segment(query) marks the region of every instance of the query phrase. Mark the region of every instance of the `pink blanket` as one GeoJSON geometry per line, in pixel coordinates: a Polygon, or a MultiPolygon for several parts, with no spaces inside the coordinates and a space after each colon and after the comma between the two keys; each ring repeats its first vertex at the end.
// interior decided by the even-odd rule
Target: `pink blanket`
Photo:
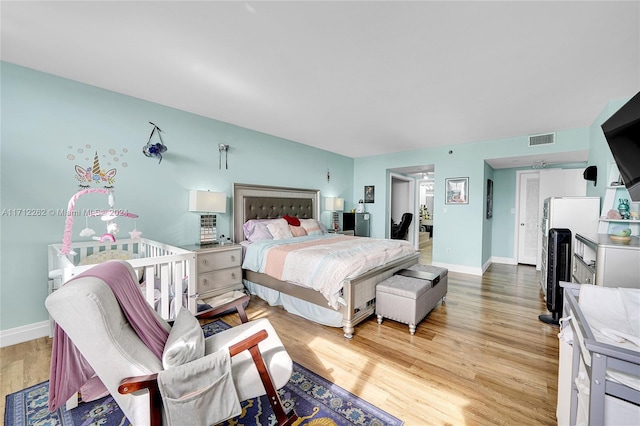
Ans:
{"type": "MultiPolygon", "coordinates": [[[[143,296],[125,263],[120,261],[109,261],[98,265],[78,275],[70,281],[84,277],[95,277],[100,279],[111,288],[125,315],[132,327],[141,339],[160,360],[168,336],[168,333],[154,314],[151,307],[145,300],[143,296]]],[[[93,370],[63,330],[56,323],[55,328],[51,360],[49,392],[49,411],[53,412],[66,402],[72,395],[80,390],[85,401],[90,401],[105,396],[108,392],[93,370]]]]}

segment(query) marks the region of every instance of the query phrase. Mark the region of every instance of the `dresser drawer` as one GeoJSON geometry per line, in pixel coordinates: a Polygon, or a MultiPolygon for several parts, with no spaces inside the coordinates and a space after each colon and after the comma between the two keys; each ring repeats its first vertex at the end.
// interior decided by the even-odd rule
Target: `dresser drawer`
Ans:
{"type": "Polygon", "coordinates": [[[238,248],[232,248],[228,250],[219,250],[208,253],[199,253],[197,257],[198,264],[197,269],[198,274],[227,268],[238,267],[241,265],[241,248],[237,247],[238,248]]]}
{"type": "Polygon", "coordinates": [[[242,287],[242,271],[240,267],[237,267],[214,271],[198,275],[198,293],[201,295],[214,291],[240,285],[242,287]]]}

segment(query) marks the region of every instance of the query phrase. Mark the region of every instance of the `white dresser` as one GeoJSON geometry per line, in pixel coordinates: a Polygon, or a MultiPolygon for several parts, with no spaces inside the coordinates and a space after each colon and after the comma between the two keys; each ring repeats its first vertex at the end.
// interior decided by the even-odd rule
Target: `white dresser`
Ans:
{"type": "Polygon", "coordinates": [[[576,236],[576,245],[574,249],[573,281],[582,284],[592,284],[610,287],[627,287],[640,288],[640,239],[633,235],[628,242],[613,241],[608,234],[577,234],[576,236]]]}
{"type": "Polygon", "coordinates": [[[242,260],[242,249],[240,245],[232,244],[226,244],[224,245],[200,246],[190,246],[184,248],[196,252],[197,274],[197,290],[199,299],[203,300],[222,295],[237,290],[243,290],[241,262],[242,260]]]}

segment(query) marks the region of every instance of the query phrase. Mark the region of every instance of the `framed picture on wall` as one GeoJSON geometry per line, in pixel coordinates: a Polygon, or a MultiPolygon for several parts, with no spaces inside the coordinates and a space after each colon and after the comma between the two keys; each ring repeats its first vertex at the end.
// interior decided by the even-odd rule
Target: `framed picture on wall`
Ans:
{"type": "Polygon", "coordinates": [[[491,179],[487,179],[487,184],[486,205],[486,217],[487,219],[491,219],[492,217],[493,201],[493,182],[491,179]]]}
{"type": "Polygon", "coordinates": [[[445,204],[468,204],[468,187],[469,177],[464,177],[460,178],[445,178],[445,204]]]}
{"type": "Polygon", "coordinates": [[[373,185],[369,185],[364,187],[364,202],[367,203],[374,203],[374,193],[375,189],[373,185]]]}

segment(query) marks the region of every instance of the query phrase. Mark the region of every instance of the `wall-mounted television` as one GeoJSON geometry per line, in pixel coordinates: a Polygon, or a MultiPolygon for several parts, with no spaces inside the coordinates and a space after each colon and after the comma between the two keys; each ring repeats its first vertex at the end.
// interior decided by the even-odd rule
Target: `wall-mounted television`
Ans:
{"type": "Polygon", "coordinates": [[[640,91],[606,121],[601,126],[618,168],[622,179],[629,193],[631,199],[636,202],[640,202],[640,91]]]}

